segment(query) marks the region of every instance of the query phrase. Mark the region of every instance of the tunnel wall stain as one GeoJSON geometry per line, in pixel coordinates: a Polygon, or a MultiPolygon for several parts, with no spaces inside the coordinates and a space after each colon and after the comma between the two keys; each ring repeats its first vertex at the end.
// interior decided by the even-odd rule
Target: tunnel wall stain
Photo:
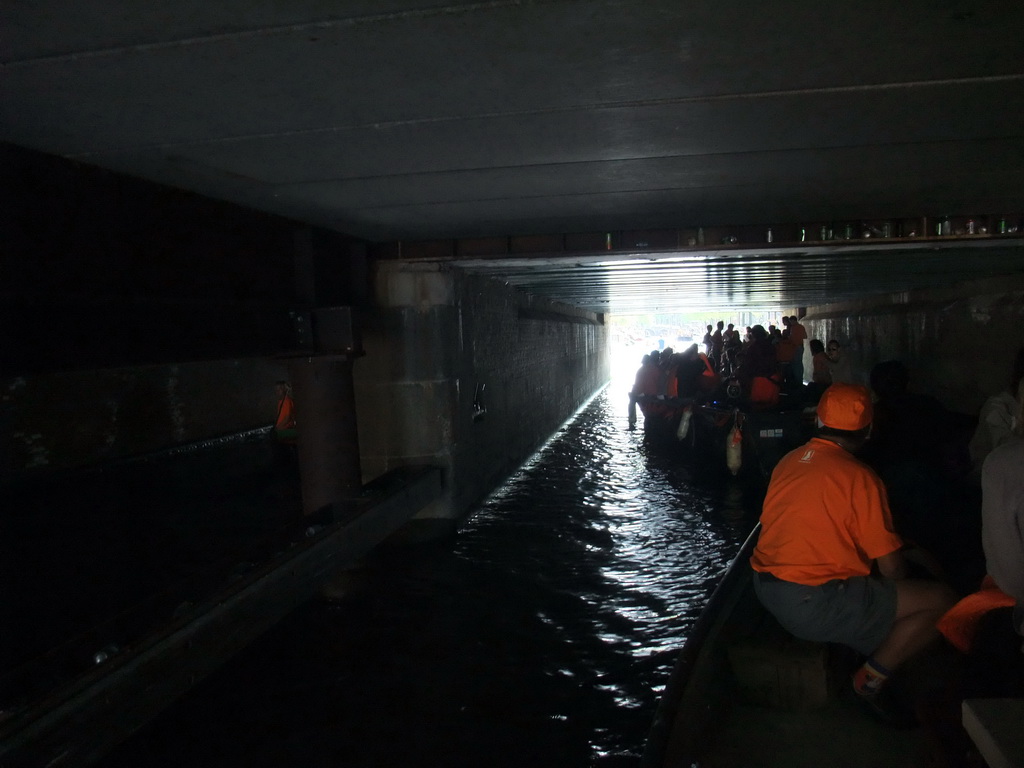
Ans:
{"type": "MultiPolygon", "coordinates": [[[[808,308],[804,321],[810,338],[838,339],[848,354],[859,382],[866,384],[872,367],[881,361],[899,359],[909,368],[912,389],[938,398],[948,409],[975,416],[985,399],[1007,387],[1014,353],[1024,345],[1024,276],[1010,275],[999,278],[981,280],[941,289],[872,297],[861,301],[808,308]]],[[[805,356],[805,370],[810,370],[809,356],[805,356]]]]}
{"type": "Polygon", "coordinates": [[[366,358],[356,362],[357,400],[364,480],[399,464],[421,461],[439,464],[446,469],[446,498],[421,513],[421,519],[456,520],[526,460],[538,447],[608,379],[607,335],[603,320],[593,314],[526,295],[498,281],[443,266],[387,263],[380,265],[376,286],[380,309],[365,324],[366,358]]]}

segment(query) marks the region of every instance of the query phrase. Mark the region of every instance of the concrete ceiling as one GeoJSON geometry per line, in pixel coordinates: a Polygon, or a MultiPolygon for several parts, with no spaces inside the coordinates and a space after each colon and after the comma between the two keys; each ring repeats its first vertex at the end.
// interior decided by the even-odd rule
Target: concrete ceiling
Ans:
{"type": "Polygon", "coordinates": [[[693,306],[802,306],[840,298],[1020,271],[1021,251],[1012,237],[991,249],[973,242],[878,246],[752,247],[770,225],[794,241],[800,225],[908,219],[942,216],[1009,217],[1014,228],[1024,211],[1024,5],[1018,0],[913,0],[901,2],[822,3],[818,0],[724,3],[705,0],[500,0],[438,3],[427,0],[224,0],[215,3],[195,0],[28,0],[0,5],[0,139],[382,242],[567,233],[617,233],[614,254],[518,254],[460,261],[531,291],[601,312],[693,306]],[[687,248],[697,226],[718,233],[744,227],[737,249],[687,248]],[[676,230],[677,242],[651,255],[621,232],[676,230]]]}

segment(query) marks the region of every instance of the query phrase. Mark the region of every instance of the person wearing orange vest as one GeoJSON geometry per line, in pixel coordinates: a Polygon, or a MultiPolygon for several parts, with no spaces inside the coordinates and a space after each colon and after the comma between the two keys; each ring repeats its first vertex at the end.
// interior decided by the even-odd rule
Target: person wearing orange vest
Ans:
{"type": "Polygon", "coordinates": [[[717,371],[721,371],[723,360],[724,339],[723,338],[724,321],[719,320],[712,335],[712,350],[709,356],[717,371]]]}
{"type": "Polygon", "coordinates": [[[842,643],[867,657],[852,679],[855,697],[874,715],[891,724],[911,725],[912,713],[892,700],[883,684],[897,667],[937,638],[936,622],[956,600],[952,591],[938,582],[906,578],[906,566],[900,551],[903,543],[894,530],[885,487],[876,473],[853,455],[867,441],[873,416],[871,395],[865,387],[836,383],[825,391],[817,407],[818,435],[784,457],[775,468],[763,503],[760,537],[751,560],[755,592],[766,609],[794,636],[813,641],[842,643]]]}
{"type": "Polygon", "coordinates": [[[767,407],[777,404],[780,398],[781,378],[778,373],[775,348],[770,341],[766,330],[760,325],[755,325],[752,329],[753,340],[749,345],[739,366],[736,371],[736,377],[751,404],[758,407],[767,407]]]}
{"type": "Polygon", "coordinates": [[[782,376],[783,380],[787,385],[791,385],[795,382],[796,378],[793,367],[793,361],[797,351],[791,335],[790,329],[787,327],[773,344],[775,349],[779,372],[782,376]]]}
{"type": "Polygon", "coordinates": [[[701,392],[707,395],[711,394],[720,386],[720,378],[716,372],[707,355],[703,353],[698,352],[698,357],[703,364],[698,385],[701,392]]]}
{"type": "Polygon", "coordinates": [[[676,375],[678,382],[676,393],[678,397],[689,398],[699,395],[706,395],[711,393],[718,387],[720,380],[706,354],[699,352],[697,344],[694,343],[680,354],[676,370],[676,375]]]}
{"type": "Polygon", "coordinates": [[[276,387],[278,397],[277,412],[274,425],[274,436],[283,443],[294,443],[297,437],[294,402],[290,394],[287,382],[278,380],[276,387]]]}
{"type": "Polygon", "coordinates": [[[645,417],[645,427],[649,418],[664,418],[671,412],[664,402],[666,395],[669,376],[663,366],[663,353],[657,350],[653,350],[636,375],[632,392],[632,396],[645,417]]]}

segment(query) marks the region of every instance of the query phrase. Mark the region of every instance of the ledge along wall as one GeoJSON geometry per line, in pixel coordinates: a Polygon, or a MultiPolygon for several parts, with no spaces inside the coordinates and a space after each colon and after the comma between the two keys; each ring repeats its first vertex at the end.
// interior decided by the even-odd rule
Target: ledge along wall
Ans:
{"type": "MultiPolygon", "coordinates": [[[[838,339],[850,361],[852,370],[861,383],[868,385],[871,368],[879,362],[896,359],[905,363],[910,373],[912,390],[937,397],[950,411],[975,416],[986,398],[1008,387],[1011,365],[1016,351],[1024,345],[1024,275],[1011,275],[937,289],[874,297],[861,301],[809,307],[803,320],[809,339],[838,339]]],[[[811,372],[810,356],[805,347],[805,372],[811,372]]]]}
{"type": "Polygon", "coordinates": [[[444,499],[422,511],[404,533],[412,538],[431,537],[453,531],[461,518],[514,471],[609,379],[606,325],[599,315],[532,297],[493,279],[475,276],[445,264],[380,261],[374,271],[375,312],[361,321],[366,356],[355,364],[358,421],[364,481],[400,464],[425,462],[445,468],[444,499]]]}

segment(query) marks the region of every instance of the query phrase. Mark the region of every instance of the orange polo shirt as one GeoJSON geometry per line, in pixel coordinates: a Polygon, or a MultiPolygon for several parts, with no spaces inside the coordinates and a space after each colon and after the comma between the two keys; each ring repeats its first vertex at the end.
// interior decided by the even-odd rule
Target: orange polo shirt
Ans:
{"type": "Polygon", "coordinates": [[[791,322],[789,327],[790,331],[790,338],[797,347],[799,349],[804,343],[807,338],[807,333],[805,327],[798,322],[791,322]]]}
{"type": "Polygon", "coordinates": [[[883,483],[873,471],[840,446],[825,439],[813,438],[806,444],[784,456],[773,472],[764,503],[761,518],[762,529],[750,563],[755,570],[770,573],[783,580],[814,586],[836,579],[870,575],[873,561],[900,548],[903,543],[894,530],[883,483]]]}

